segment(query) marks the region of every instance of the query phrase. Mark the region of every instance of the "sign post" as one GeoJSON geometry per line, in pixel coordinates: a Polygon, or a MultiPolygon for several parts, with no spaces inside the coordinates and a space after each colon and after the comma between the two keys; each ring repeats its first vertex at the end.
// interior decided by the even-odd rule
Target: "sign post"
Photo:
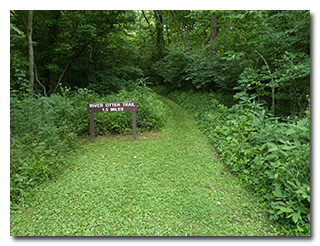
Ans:
{"type": "Polygon", "coordinates": [[[136,139],[136,118],[137,104],[134,100],[130,102],[115,102],[95,103],[89,102],[87,105],[87,112],[89,113],[90,123],[90,136],[91,142],[94,142],[95,138],[94,127],[94,120],[93,113],[106,112],[123,112],[128,111],[132,112],[132,119],[133,135],[133,139],[136,139]]]}
{"type": "Polygon", "coordinates": [[[132,111],[132,123],[133,135],[133,139],[136,139],[136,111],[132,111]]]}
{"type": "Polygon", "coordinates": [[[95,137],[94,128],[94,119],[92,111],[90,114],[89,112],[90,124],[90,136],[91,142],[94,142],[95,137]]]}

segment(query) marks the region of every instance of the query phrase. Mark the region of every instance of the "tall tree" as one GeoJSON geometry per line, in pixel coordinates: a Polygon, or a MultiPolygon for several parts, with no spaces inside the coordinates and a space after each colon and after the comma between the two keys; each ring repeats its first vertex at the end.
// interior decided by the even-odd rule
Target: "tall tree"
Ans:
{"type": "Polygon", "coordinates": [[[163,21],[162,14],[161,10],[154,10],[154,14],[156,23],[156,36],[157,48],[158,58],[160,58],[160,59],[164,57],[164,51],[165,45],[163,33],[163,21]]]}
{"type": "Polygon", "coordinates": [[[34,56],[32,40],[32,36],[33,28],[32,24],[33,20],[33,10],[29,10],[28,13],[28,17],[27,36],[28,42],[29,60],[29,94],[32,95],[33,95],[34,89],[34,56]]]}
{"type": "Polygon", "coordinates": [[[217,22],[218,20],[217,16],[215,12],[213,12],[212,15],[212,28],[210,30],[210,36],[209,41],[213,41],[217,36],[218,32],[217,22]]]}

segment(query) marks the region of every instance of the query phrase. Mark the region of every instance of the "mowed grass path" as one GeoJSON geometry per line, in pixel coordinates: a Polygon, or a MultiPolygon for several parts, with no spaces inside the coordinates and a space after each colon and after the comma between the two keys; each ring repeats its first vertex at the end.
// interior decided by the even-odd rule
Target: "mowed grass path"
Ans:
{"type": "Polygon", "coordinates": [[[170,116],[166,126],[159,132],[144,133],[133,140],[131,135],[124,136],[118,135],[97,137],[95,144],[81,139],[79,153],[71,166],[55,181],[51,181],[38,188],[29,207],[21,210],[11,211],[11,236],[158,236],[273,236],[277,234],[269,222],[266,215],[246,190],[242,188],[238,179],[225,170],[220,160],[216,157],[206,138],[197,127],[194,120],[182,108],[164,97],[170,116]]]}

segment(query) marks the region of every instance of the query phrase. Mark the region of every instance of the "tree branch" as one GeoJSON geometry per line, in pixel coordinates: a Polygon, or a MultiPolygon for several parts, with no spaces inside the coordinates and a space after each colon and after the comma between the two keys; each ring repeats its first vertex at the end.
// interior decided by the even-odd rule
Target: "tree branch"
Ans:
{"type": "Polygon", "coordinates": [[[274,115],[275,109],[275,84],[270,68],[265,58],[256,50],[254,50],[263,60],[265,64],[266,65],[270,75],[271,79],[273,83],[272,90],[272,112],[274,115]]]}
{"type": "MultiPolygon", "coordinates": [[[[254,51],[255,52],[261,57],[265,64],[267,68],[270,75],[270,77],[273,83],[272,90],[272,112],[274,115],[275,109],[275,82],[272,75],[270,68],[266,60],[262,55],[262,54],[257,51],[258,50],[253,49],[254,51]]],[[[241,34],[240,30],[235,27],[231,25],[228,25],[232,28],[230,29],[234,29],[236,30],[240,33],[241,37],[243,37],[246,42],[247,42],[247,38],[243,35],[241,34]]]]}
{"type": "Polygon", "coordinates": [[[68,68],[71,63],[71,62],[70,60],[60,76],[55,88],[53,92],[53,95],[55,93],[57,89],[59,84],[61,81],[64,74],[68,68]]]}
{"type": "Polygon", "coordinates": [[[240,30],[233,26],[234,25],[229,24],[230,28],[233,29],[237,30],[240,34],[242,38],[243,37],[245,40],[246,42],[247,40],[247,39],[240,31],[240,30]]]}
{"type": "Polygon", "coordinates": [[[147,18],[143,10],[142,9],[142,13],[145,19],[148,24],[149,26],[150,24],[150,23],[147,18]]]}
{"type": "Polygon", "coordinates": [[[186,48],[188,52],[190,51],[188,45],[184,36],[183,30],[180,28],[178,21],[177,21],[173,11],[171,10],[168,11],[170,12],[175,23],[178,29],[182,39],[186,48]]]}
{"type": "Polygon", "coordinates": [[[56,86],[53,92],[54,93],[55,93],[57,89],[59,84],[61,81],[63,77],[63,76],[70,65],[74,60],[76,60],[87,47],[90,43],[91,42],[87,42],[79,52],[73,57],[71,59],[68,63],[60,76],[56,86]]]}
{"type": "Polygon", "coordinates": [[[152,43],[154,43],[154,39],[151,29],[151,25],[147,17],[146,16],[144,11],[142,9],[142,13],[144,17],[144,18],[148,24],[148,26],[150,30],[150,34],[152,41],[152,43]]]}
{"type": "Polygon", "coordinates": [[[44,85],[42,84],[38,78],[38,75],[36,65],[34,62],[35,74],[35,76],[38,83],[42,86],[44,93],[45,97],[48,97],[46,93],[46,89],[44,85]]]}

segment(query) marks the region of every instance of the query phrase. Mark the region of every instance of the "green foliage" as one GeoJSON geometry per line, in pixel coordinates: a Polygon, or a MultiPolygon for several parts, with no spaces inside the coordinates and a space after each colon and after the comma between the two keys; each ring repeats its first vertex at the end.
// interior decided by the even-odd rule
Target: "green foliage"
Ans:
{"type": "MultiPolygon", "coordinates": [[[[127,80],[135,80],[144,76],[149,77],[156,83],[164,83],[171,89],[181,88],[221,92],[232,94],[244,91],[270,109],[275,101],[275,114],[283,116],[294,115],[301,116],[308,104],[307,97],[310,92],[310,11],[258,11],[240,10],[236,11],[186,10],[175,11],[176,23],[173,19],[169,10],[123,11],[110,10],[104,11],[85,10],[74,11],[34,11],[33,36],[36,70],[39,80],[35,84],[35,92],[44,94],[43,84],[48,95],[55,92],[58,82],[70,88],[88,88],[100,94],[118,92],[128,86],[127,80]],[[183,31],[189,49],[181,48],[183,44],[181,36],[183,31]]],[[[10,26],[11,90],[22,93],[28,88],[28,54],[25,23],[27,18],[27,11],[10,11],[10,26]]]]}
{"type": "Polygon", "coordinates": [[[228,53],[228,56],[224,56],[216,53],[215,49],[214,44],[211,44],[198,51],[193,52],[192,59],[192,63],[190,63],[187,69],[187,73],[186,80],[192,83],[193,87],[197,89],[201,89],[227,92],[231,93],[239,76],[243,67],[240,60],[244,57],[242,53],[236,54],[232,54],[232,58],[229,58],[232,52],[228,53]]]}
{"type": "MultiPolygon", "coordinates": [[[[122,89],[119,93],[103,96],[87,89],[79,89],[76,91],[72,91],[66,88],[63,92],[62,95],[70,100],[72,107],[75,116],[73,120],[76,127],[75,131],[78,136],[88,135],[89,131],[89,122],[88,114],[86,110],[86,105],[89,101],[96,102],[114,102],[129,101],[136,100],[138,107],[136,114],[137,120],[137,126],[141,131],[145,131],[149,129],[159,129],[164,125],[166,117],[166,112],[162,103],[157,97],[155,93],[150,89],[146,87],[141,87],[133,86],[132,90],[128,91],[122,89]]],[[[131,112],[116,112],[114,113],[98,113],[94,114],[95,132],[98,135],[103,135],[111,132],[122,133],[132,130],[132,123],[131,112]]]]}
{"type": "MultiPolygon", "coordinates": [[[[283,227],[283,235],[309,235],[310,229],[310,11],[233,11],[187,10],[175,11],[175,22],[169,10],[129,11],[108,10],[104,11],[87,10],[69,11],[35,11],[33,17],[33,45],[35,57],[35,97],[27,97],[29,79],[26,19],[28,11],[10,11],[10,89],[11,93],[10,110],[10,132],[11,198],[13,202],[22,201],[30,195],[31,188],[59,174],[70,162],[71,153],[76,149],[75,140],[78,136],[87,136],[89,132],[89,121],[86,106],[87,102],[126,101],[136,100],[138,104],[137,125],[140,131],[162,128],[168,115],[162,100],[148,87],[155,82],[158,92],[165,95],[176,89],[191,90],[188,92],[172,92],[171,97],[193,112],[200,126],[218,151],[226,166],[240,178],[259,195],[269,214],[270,220],[279,222],[283,227]],[[268,113],[275,102],[276,117],[268,113]],[[188,47],[182,48],[182,31],[188,47]],[[210,93],[195,94],[192,90],[214,92],[210,93]],[[282,118],[290,115],[297,118],[282,118]],[[40,97],[41,93],[51,97],[40,97]],[[238,104],[234,104],[234,99],[238,100],[238,104]]],[[[95,115],[95,134],[124,133],[131,130],[131,112],[117,113],[100,113],[95,115]]],[[[184,212],[185,217],[192,220],[197,209],[184,212]]]]}
{"type": "Polygon", "coordinates": [[[310,93],[310,55],[300,52],[289,52],[285,51],[285,53],[277,62],[277,67],[274,73],[275,80],[278,85],[279,91],[276,95],[276,99],[278,100],[280,105],[279,110],[283,115],[286,115],[284,111],[289,108],[285,105],[287,104],[291,105],[289,109],[292,115],[297,115],[300,117],[302,116],[304,111],[308,105],[308,97],[310,93]]]}
{"type": "Polygon", "coordinates": [[[170,95],[170,96],[193,112],[200,126],[207,135],[227,167],[241,178],[246,185],[258,193],[269,214],[269,218],[280,223],[283,227],[286,235],[310,235],[310,118],[307,114],[305,118],[284,120],[268,114],[260,104],[252,103],[248,96],[242,95],[242,101],[228,109],[215,100],[213,95],[207,94],[181,93],[177,92],[170,95]]]}
{"type": "Polygon", "coordinates": [[[11,22],[15,21],[17,17],[15,12],[11,10],[10,15],[11,19],[10,26],[10,90],[15,90],[15,93],[26,92],[28,88],[28,75],[27,71],[28,65],[28,59],[26,56],[26,52],[27,42],[24,33],[11,22]]]}
{"type": "MultiPolygon", "coordinates": [[[[57,83],[59,82],[66,86],[73,88],[78,87],[86,87],[104,93],[109,93],[120,90],[126,86],[126,81],[130,79],[136,79],[142,75],[142,71],[136,65],[137,51],[136,47],[132,45],[130,33],[123,30],[128,30],[130,25],[134,22],[135,15],[133,11],[104,11],[82,10],[77,11],[51,10],[43,10],[41,11],[34,11],[33,26],[33,42],[36,66],[35,71],[40,82],[35,82],[35,91],[38,93],[43,93],[43,88],[40,83],[45,87],[48,95],[56,92],[57,83]]],[[[24,73],[28,75],[28,64],[20,64],[24,61],[28,61],[28,53],[26,37],[16,30],[26,31],[27,11],[14,11],[11,17],[11,84],[12,90],[19,90],[23,92],[23,88],[18,78],[22,78],[20,70],[24,70],[24,73]]]]}
{"type": "MultiPolygon", "coordinates": [[[[133,100],[137,101],[138,107],[137,116],[137,123],[138,131],[147,131],[151,129],[158,129],[164,125],[166,117],[166,112],[162,103],[156,96],[152,90],[146,87],[138,87],[129,92],[123,90],[116,94],[112,94],[104,97],[86,89],[80,89],[73,91],[67,88],[61,90],[61,94],[54,94],[49,97],[30,98],[28,97],[20,99],[16,97],[11,97],[10,114],[11,119],[10,132],[11,195],[12,202],[21,201],[29,194],[30,188],[43,182],[47,179],[53,178],[63,170],[70,162],[71,153],[77,148],[75,141],[77,136],[89,136],[89,119],[86,106],[89,101],[98,102],[132,101],[133,100]]],[[[98,113],[94,115],[95,131],[96,135],[102,135],[112,132],[123,133],[132,129],[131,111],[118,113],[98,113]]]]}
{"type": "Polygon", "coordinates": [[[68,100],[56,95],[54,95],[49,98],[40,97],[37,99],[28,98],[20,99],[12,97],[10,103],[10,168],[11,198],[13,202],[20,201],[29,194],[29,188],[41,183],[48,178],[54,177],[55,175],[60,173],[68,162],[69,151],[74,150],[74,142],[76,135],[74,132],[75,127],[72,123],[73,116],[72,111],[69,109],[71,105],[68,100]]]}
{"type": "Polygon", "coordinates": [[[178,48],[174,49],[171,49],[167,55],[161,60],[157,62],[153,65],[153,69],[161,76],[164,78],[164,83],[165,83],[170,87],[175,88],[179,88],[183,86],[185,87],[186,75],[186,69],[191,61],[191,59],[187,52],[182,48],[178,48]]]}
{"type": "Polygon", "coordinates": [[[169,114],[167,123],[160,132],[144,132],[134,141],[131,136],[112,136],[97,138],[93,144],[87,139],[79,139],[80,145],[72,165],[54,182],[48,182],[36,188],[28,206],[17,206],[11,210],[10,236],[278,236],[280,232],[279,228],[272,226],[255,200],[240,184],[238,179],[228,172],[217,158],[213,160],[207,139],[196,126],[193,118],[185,110],[166,98],[161,98],[169,114]]]}
{"type": "Polygon", "coordinates": [[[184,30],[188,43],[193,45],[190,52],[180,51],[179,45],[170,45],[166,56],[154,65],[155,71],[163,78],[165,83],[173,89],[178,88],[191,89],[231,93],[245,92],[270,109],[275,99],[275,114],[283,116],[296,115],[301,117],[308,104],[307,97],[310,92],[310,11],[244,11],[181,11],[176,14],[185,26],[184,30]],[[218,32],[213,40],[209,40],[209,34],[215,25],[218,32]]]}

